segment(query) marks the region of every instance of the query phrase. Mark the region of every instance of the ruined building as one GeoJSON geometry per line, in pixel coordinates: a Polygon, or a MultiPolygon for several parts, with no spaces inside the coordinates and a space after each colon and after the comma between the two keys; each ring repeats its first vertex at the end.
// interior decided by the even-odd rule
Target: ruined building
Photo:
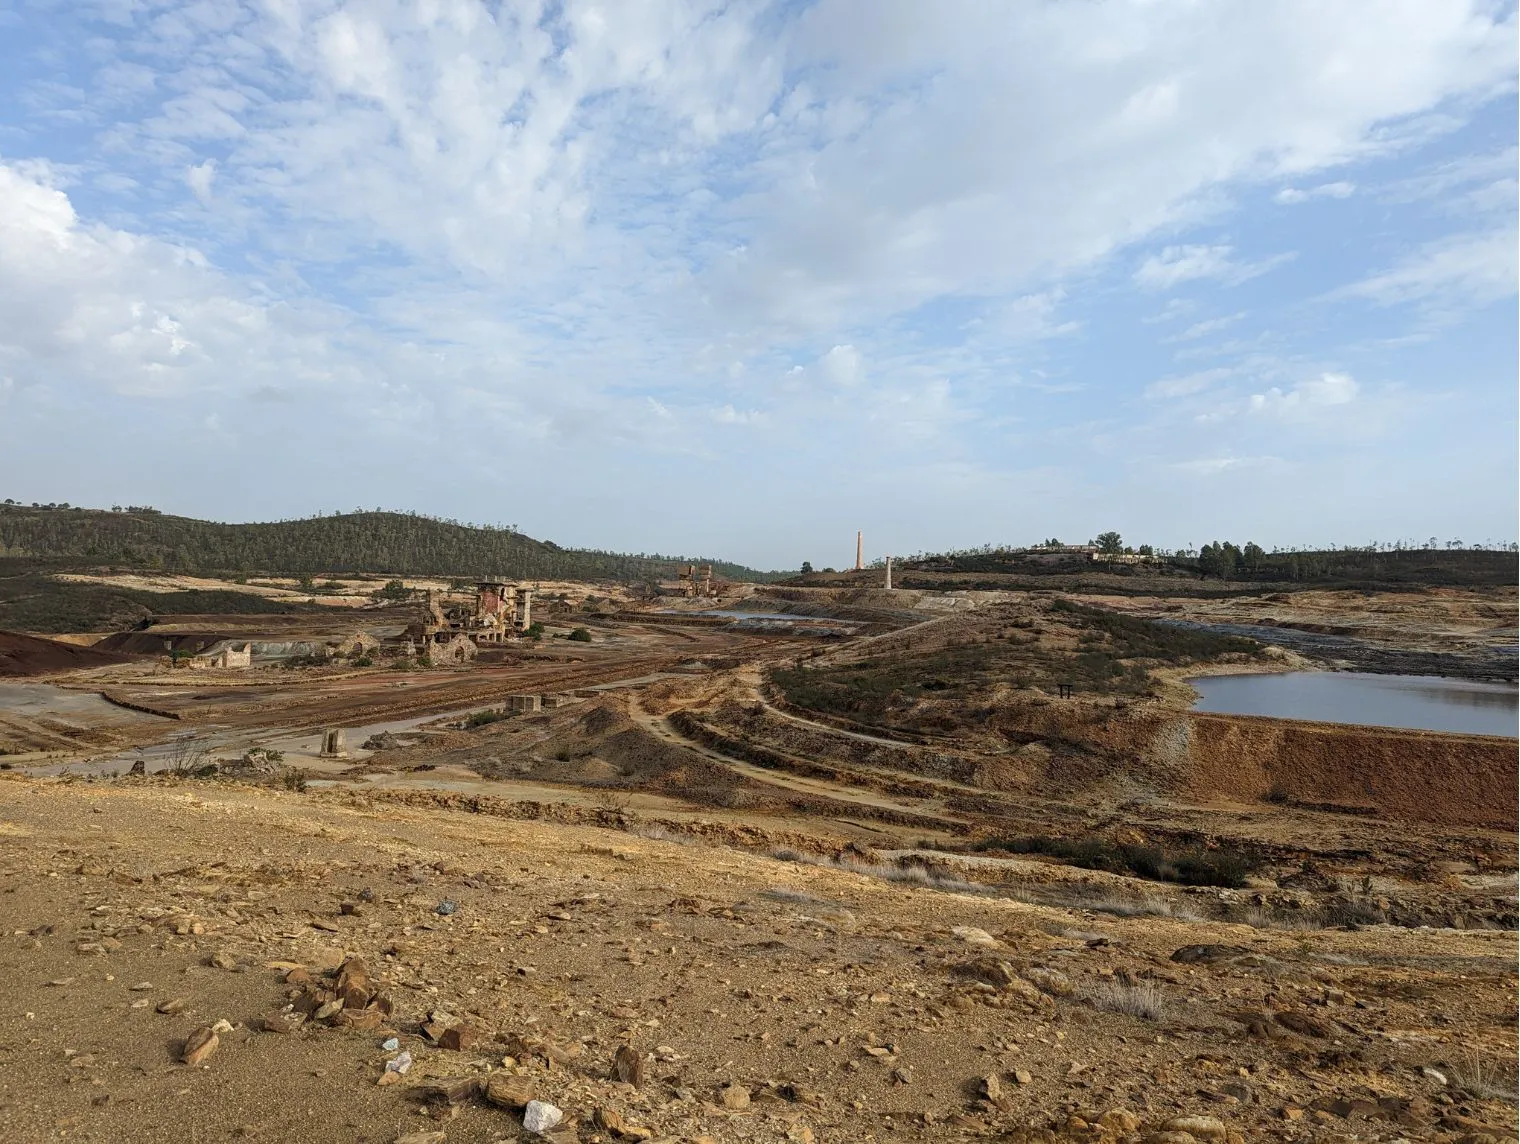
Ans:
{"type": "Polygon", "coordinates": [[[460,662],[475,658],[480,646],[502,644],[526,632],[532,624],[532,588],[495,580],[478,582],[473,602],[445,605],[429,591],[424,597],[421,614],[392,645],[391,651],[409,656],[427,656],[435,663],[460,662]]]}

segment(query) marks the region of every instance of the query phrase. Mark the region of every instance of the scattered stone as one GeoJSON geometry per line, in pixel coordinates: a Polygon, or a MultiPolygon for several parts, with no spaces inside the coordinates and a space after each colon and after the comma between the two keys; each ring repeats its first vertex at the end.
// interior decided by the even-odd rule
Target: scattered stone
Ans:
{"type": "Polygon", "coordinates": [[[340,968],[335,990],[344,1008],[361,1009],[369,1004],[375,993],[370,981],[367,965],[361,958],[352,957],[345,960],[340,968]]]}
{"type": "Polygon", "coordinates": [[[344,1009],[343,999],[335,998],[320,1005],[312,1015],[312,1020],[323,1021],[333,1017],[344,1009]]]}
{"type": "Polygon", "coordinates": [[[643,1085],[645,1072],[645,1059],[644,1055],[628,1045],[620,1045],[614,1056],[614,1072],[618,1080],[638,1088],[643,1085]]]}
{"type": "Polygon", "coordinates": [[[433,1102],[452,1106],[461,1104],[472,1099],[480,1093],[482,1085],[481,1079],[477,1077],[452,1077],[437,1079],[419,1087],[416,1091],[421,1098],[433,1102]]]}
{"type": "Polygon", "coordinates": [[[402,1051],[399,1055],[386,1062],[384,1070],[386,1074],[400,1076],[405,1075],[413,1065],[413,1059],[409,1051],[402,1051]]]}
{"type": "Polygon", "coordinates": [[[192,1067],[201,1065],[215,1052],[219,1044],[219,1036],[211,1026],[202,1026],[190,1034],[182,1047],[181,1058],[183,1063],[192,1067]]]}
{"type": "Polygon", "coordinates": [[[1033,1082],[1033,1076],[1029,1071],[1022,1069],[1015,1069],[1013,1075],[1017,1084],[1022,1085],[1027,1085],[1033,1082]]]}
{"type": "Polygon", "coordinates": [[[458,908],[458,904],[452,900],[444,899],[438,903],[435,912],[442,916],[449,916],[455,914],[458,908]]]}
{"type": "Polygon", "coordinates": [[[1301,1035],[1319,1038],[1325,1038],[1331,1036],[1334,1030],[1329,1023],[1305,1013],[1294,1011],[1284,1011],[1274,1014],[1274,1020],[1281,1026],[1301,1035]]]}
{"type": "Polygon", "coordinates": [[[445,1050],[456,1051],[468,1051],[481,1043],[484,1038],[475,1028],[467,1024],[460,1024],[445,1029],[437,1039],[438,1045],[445,1050]]]}
{"type": "Polygon", "coordinates": [[[544,1134],[558,1125],[564,1120],[564,1112],[556,1106],[535,1099],[528,1102],[525,1107],[523,1125],[524,1129],[533,1133],[544,1134]]]}
{"type": "Polygon", "coordinates": [[[1137,1132],[1140,1124],[1139,1118],[1135,1114],[1123,1109],[1113,1109],[1103,1114],[1097,1122],[1099,1127],[1105,1131],[1120,1135],[1127,1135],[1137,1132]]]}
{"type": "Polygon", "coordinates": [[[445,1144],[446,1138],[446,1133],[442,1131],[423,1131],[403,1135],[397,1138],[394,1144],[445,1144]]]}
{"type": "Polygon", "coordinates": [[[130,987],[131,991],[139,992],[146,991],[150,991],[153,987],[152,983],[145,981],[135,984],[130,987]]]}
{"type": "Polygon", "coordinates": [[[1217,1118],[1205,1116],[1184,1116],[1168,1120],[1162,1127],[1166,1131],[1186,1133],[1196,1140],[1205,1141],[1225,1141],[1228,1133],[1226,1126],[1217,1118]]]}
{"type": "Polygon", "coordinates": [[[1000,947],[1002,943],[985,930],[970,926],[957,926],[952,928],[952,933],[962,941],[970,944],[989,947],[1000,947]]]}
{"type": "Polygon", "coordinates": [[[224,949],[216,951],[211,957],[209,963],[212,967],[227,970],[235,970],[239,968],[240,964],[236,957],[228,951],[224,949]]]}
{"type": "Polygon", "coordinates": [[[719,1091],[720,1101],[725,1108],[731,1111],[742,1111],[749,1107],[751,1099],[748,1089],[736,1083],[732,1083],[719,1091]]]}
{"type": "Polygon", "coordinates": [[[184,1010],[188,1004],[185,998],[175,998],[159,1003],[156,1007],[156,1012],[160,1014],[171,1015],[176,1014],[184,1010]]]}
{"type": "Polygon", "coordinates": [[[1183,964],[1211,964],[1247,954],[1251,952],[1243,947],[1217,944],[1198,944],[1182,947],[1172,953],[1170,959],[1175,962],[1183,964]]]}
{"type": "Polygon", "coordinates": [[[1421,1075],[1425,1078],[1441,1086],[1446,1086],[1448,1083],[1448,1077],[1441,1071],[1428,1066],[1421,1068],[1421,1075]]]}
{"type": "Polygon", "coordinates": [[[362,908],[359,903],[348,901],[340,903],[340,914],[347,916],[362,916],[362,908]]]}
{"type": "Polygon", "coordinates": [[[258,1022],[258,1027],[264,1031],[279,1034],[291,1034],[297,1032],[305,1022],[305,1015],[295,1011],[267,1015],[258,1022]]]}
{"type": "Polygon", "coordinates": [[[500,1107],[516,1110],[524,1108],[535,1099],[536,1088],[531,1079],[525,1076],[509,1075],[503,1072],[494,1073],[487,1079],[484,1092],[485,1100],[500,1107]]]}
{"type": "Polygon", "coordinates": [[[1004,1098],[1004,1092],[1000,1078],[995,1074],[990,1074],[981,1080],[980,1087],[985,1098],[995,1104],[1001,1103],[1004,1098]]]}
{"type": "Polygon", "coordinates": [[[312,928],[326,932],[330,932],[334,933],[341,932],[338,925],[325,919],[316,918],[310,920],[309,924],[312,928]]]}

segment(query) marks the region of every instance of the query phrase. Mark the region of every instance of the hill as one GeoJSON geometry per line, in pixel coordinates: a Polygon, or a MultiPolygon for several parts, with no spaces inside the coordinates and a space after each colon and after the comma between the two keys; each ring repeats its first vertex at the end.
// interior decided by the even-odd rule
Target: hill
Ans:
{"type": "MultiPolygon", "coordinates": [[[[1078,553],[1062,559],[1034,550],[995,547],[906,557],[894,563],[894,583],[901,588],[952,590],[1050,590],[1104,592],[1121,595],[1211,596],[1335,588],[1398,590],[1426,587],[1504,587],[1517,583],[1517,556],[1513,550],[1423,548],[1377,549],[1368,547],[1266,552],[1251,544],[1241,548],[1224,543],[1208,545],[1196,555],[1165,554],[1137,563],[1099,561],[1078,553]]],[[[786,581],[800,587],[844,587],[879,582],[884,573],[879,566],[860,571],[812,573],[786,581]]]]}
{"type": "Polygon", "coordinates": [[[505,528],[477,527],[402,512],[359,512],[268,523],[224,524],[165,514],[152,509],[100,510],[71,507],[0,504],[0,554],[52,561],[184,572],[299,576],[326,573],[390,573],[405,575],[635,581],[673,578],[678,563],[711,563],[718,578],[762,582],[776,577],[740,565],[708,558],[625,554],[564,548],[505,528]]]}

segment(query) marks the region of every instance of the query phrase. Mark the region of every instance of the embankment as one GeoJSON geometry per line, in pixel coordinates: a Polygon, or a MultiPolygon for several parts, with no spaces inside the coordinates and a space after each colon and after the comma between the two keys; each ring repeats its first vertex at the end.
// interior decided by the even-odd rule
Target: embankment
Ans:
{"type": "Polygon", "coordinates": [[[1513,739],[1192,712],[1185,715],[1191,793],[1197,797],[1272,801],[1449,825],[1516,830],[1517,743],[1513,739]]]}

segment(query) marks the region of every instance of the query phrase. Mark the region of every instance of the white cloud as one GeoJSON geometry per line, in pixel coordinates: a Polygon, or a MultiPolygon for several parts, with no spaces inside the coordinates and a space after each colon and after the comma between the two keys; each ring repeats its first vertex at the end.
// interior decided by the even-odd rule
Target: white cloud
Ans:
{"type": "Polygon", "coordinates": [[[1512,224],[1492,231],[1452,235],[1421,247],[1396,265],[1344,288],[1339,295],[1364,298],[1382,306],[1419,302],[1438,307],[1486,304],[1515,294],[1517,275],[1517,247],[1520,237],[1512,224]]]}
{"type": "Polygon", "coordinates": [[[1286,416],[1312,416],[1316,411],[1348,404],[1357,398],[1359,387],[1355,380],[1347,373],[1325,372],[1318,377],[1304,381],[1286,392],[1276,387],[1250,397],[1249,408],[1252,413],[1286,416]]]}
{"type": "Polygon", "coordinates": [[[1205,320],[1195,323],[1169,341],[1176,342],[1196,340],[1234,325],[1246,316],[1246,312],[1241,311],[1233,314],[1205,320]]]}
{"type": "Polygon", "coordinates": [[[1260,275],[1291,258],[1292,254],[1282,254],[1254,263],[1241,263],[1234,260],[1232,245],[1172,245],[1146,259],[1134,274],[1135,281],[1147,289],[1168,290],[1186,282],[1201,279],[1216,279],[1232,285],[1260,275]]]}
{"type": "Polygon", "coordinates": [[[185,172],[186,182],[195,197],[205,204],[210,200],[217,167],[216,159],[208,159],[199,164],[188,167],[185,172]]]}
{"type": "Polygon", "coordinates": [[[1327,198],[1342,199],[1350,197],[1356,190],[1355,184],[1348,181],[1337,181],[1322,184],[1308,189],[1289,187],[1282,188],[1273,198],[1280,204],[1289,205],[1301,203],[1314,198],[1327,198]]]}
{"type": "Polygon", "coordinates": [[[1160,379],[1146,388],[1146,396],[1155,399],[1169,399],[1189,396],[1213,387],[1217,383],[1235,375],[1238,371],[1234,368],[1220,367],[1180,376],[1160,379]]]}
{"type": "MultiPolygon", "coordinates": [[[[1103,415],[1129,343],[1052,338],[1104,322],[1117,293],[1239,281],[1269,269],[1241,207],[1277,189],[1335,197],[1360,159],[1391,156],[1458,126],[1513,82],[1514,17],[1479,0],[1357,0],[1163,9],[1116,0],[1069,6],[846,0],[772,6],[761,0],[630,0],[626,3],[354,0],[117,4],[106,36],[80,5],[49,8],[33,27],[88,46],[44,84],[0,77],[24,117],[0,115],[8,152],[83,154],[70,200],[59,168],[10,162],[0,179],[0,368],[11,395],[49,391],[79,408],[98,395],[174,395],[187,405],[234,397],[252,417],[331,424],[310,409],[328,395],[357,440],[391,432],[503,481],[525,480],[558,447],[579,449],[555,493],[576,511],[665,478],[640,447],[688,460],[695,455],[749,467],[757,489],[798,469],[846,489],[874,479],[887,455],[898,473],[952,456],[994,488],[1018,445],[1035,451],[1053,422],[1103,415]],[[754,434],[713,430],[767,418],[790,429],[793,459],[743,451],[754,434]],[[463,423],[514,442],[509,458],[449,435],[463,423]]],[[[1378,302],[1495,289],[1490,263],[1430,248],[1355,288],[1378,302]]],[[[380,482],[410,499],[417,476],[302,469],[310,450],[258,494],[297,503],[314,488],[380,482]]],[[[1196,340],[1225,322],[1171,298],[1163,314],[1196,340]]],[[[1313,386],[1259,394],[1267,407],[1313,406],[1313,386]]],[[[242,413],[198,406],[188,424],[243,428],[242,413]]],[[[436,495],[489,497],[488,484],[451,482],[436,495]]],[[[630,533],[633,516],[608,507],[599,523],[630,533]]],[[[985,520],[988,505],[966,502],[958,519],[985,520]]],[[[1298,360],[1348,360],[1312,346],[1298,360]]]]}

